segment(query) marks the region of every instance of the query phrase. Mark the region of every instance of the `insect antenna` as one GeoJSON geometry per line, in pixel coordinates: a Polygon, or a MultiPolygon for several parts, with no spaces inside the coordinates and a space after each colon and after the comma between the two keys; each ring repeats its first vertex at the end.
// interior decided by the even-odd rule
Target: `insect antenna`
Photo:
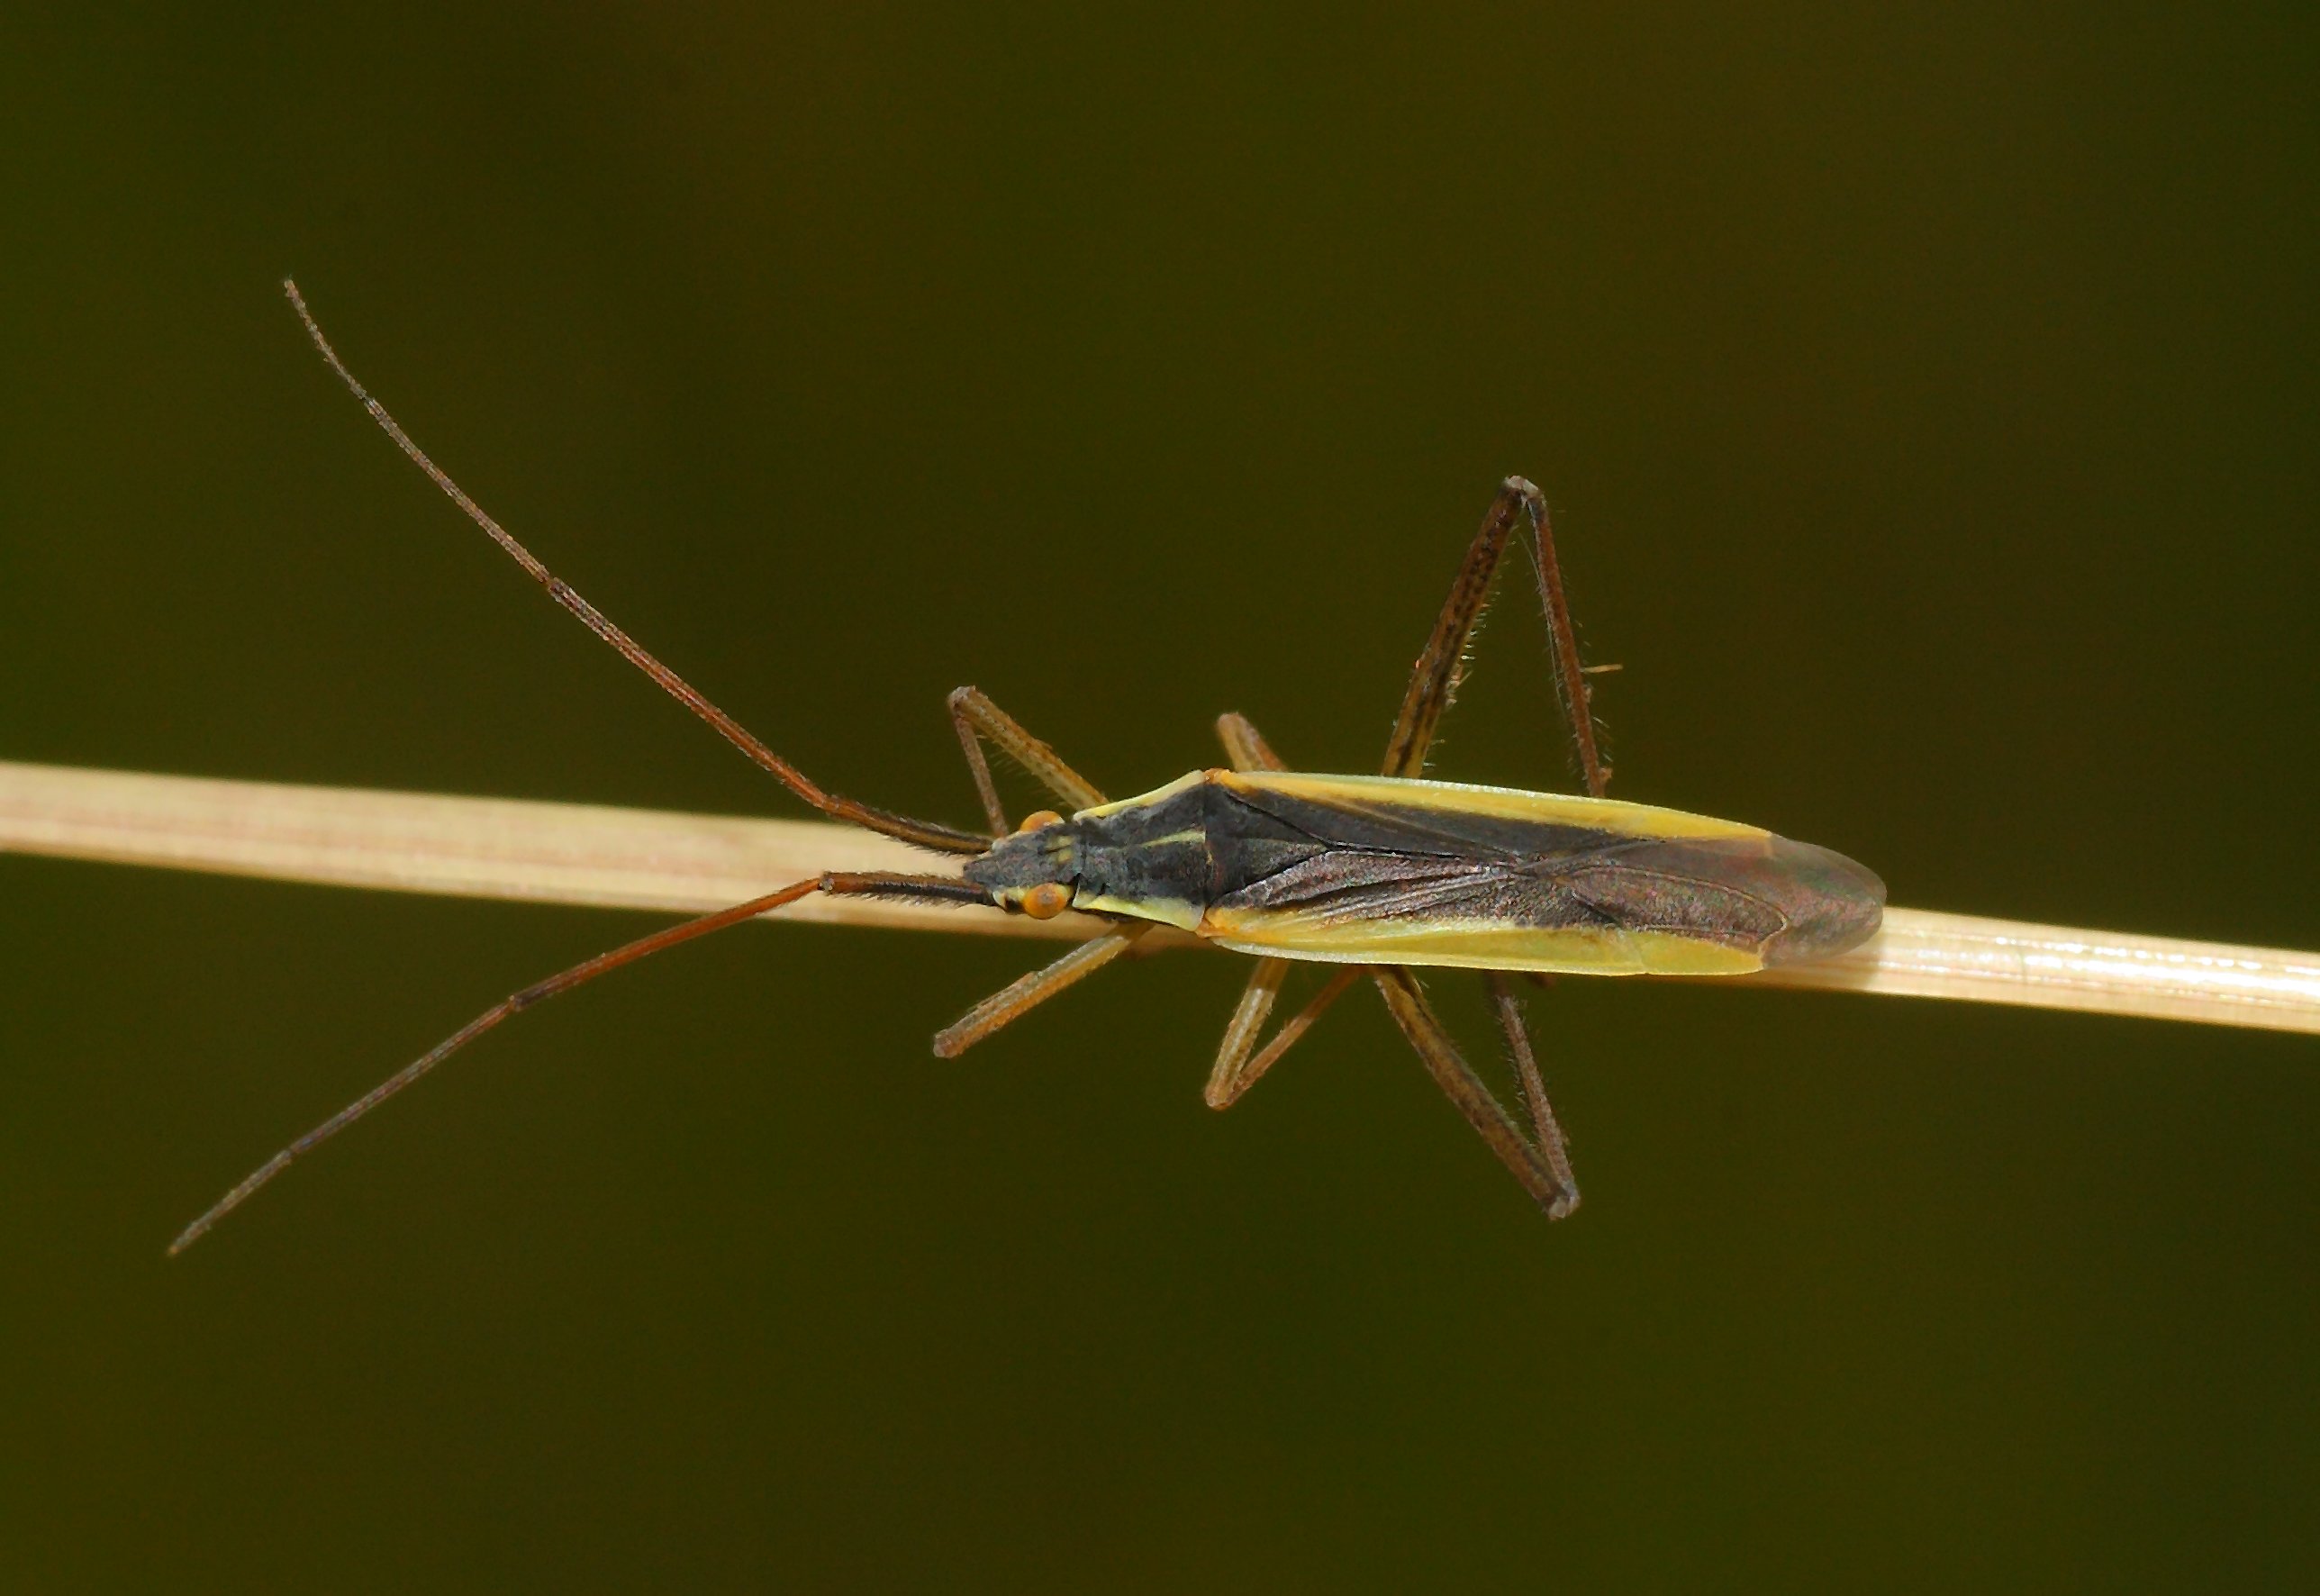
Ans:
{"type": "Polygon", "coordinates": [[[652,680],[810,805],[826,814],[931,851],[961,855],[981,854],[989,847],[989,839],[943,825],[910,819],[823,790],[633,639],[548,569],[440,469],[349,370],[323,333],[294,280],[285,278],[284,290],[318,351],[384,431],[427,476],[558,603],[652,680]]]}
{"type": "Polygon", "coordinates": [[[170,1256],[180,1254],[297,1160],[422,1078],[467,1044],[516,1013],[644,957],[793,903],[814,893],[962,904],[987,904],[992,900],[983,890],[956,878],[886,874],[826,873],[751,900],[666,928],[588,959],[519,991],[484,1011],[429,1051],[275,1154],[179,1233],[168,1248],[170,1256]]]}

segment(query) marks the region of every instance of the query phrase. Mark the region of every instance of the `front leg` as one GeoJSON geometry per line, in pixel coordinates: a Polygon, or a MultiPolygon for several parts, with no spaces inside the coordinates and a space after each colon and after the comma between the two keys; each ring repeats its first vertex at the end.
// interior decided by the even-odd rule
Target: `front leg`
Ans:
{"type": "Polygon", "coordinates": [[[1008,834],[1010,828],[980,741],[987,738],[1075,811],[1097,806],[1106,802],[1101,792],[1070,768],[1050,747],[1029,733],[975,686],[961,686],[948,694],[947,707],[995,838],[1008,834]]]}

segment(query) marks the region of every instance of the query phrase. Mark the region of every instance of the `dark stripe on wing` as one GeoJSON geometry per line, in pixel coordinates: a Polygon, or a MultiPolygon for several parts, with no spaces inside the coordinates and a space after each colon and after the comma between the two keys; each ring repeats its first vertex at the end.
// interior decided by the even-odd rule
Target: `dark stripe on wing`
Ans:
{"type": "Polygon", "coordinates": [[[1273,789],[1229,790],[1211,784],[1212,801],[1237,813],[1219,813],[1212,836],[1249,829],[1281,836],[1284,831],[1332,848],[1444,857],[1532,860],[1600,855],[1639,840],[1611,830],[1507,818],[1445,808],[1312,797],[1273,789]]]}

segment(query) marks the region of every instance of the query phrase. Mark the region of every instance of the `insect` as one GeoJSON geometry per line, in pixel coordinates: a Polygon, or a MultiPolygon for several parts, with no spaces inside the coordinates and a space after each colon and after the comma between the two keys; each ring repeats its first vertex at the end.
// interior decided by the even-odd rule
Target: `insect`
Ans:
{"type": "Polygon", "coordinates": [[[803,801],[823,813],[960,862],[956,874],[825,873],[639,939],[512,994],[267,1161],[181,1233],[169,1250],[180,1252],[290,1165],[514,1013],[635,960],[817,893],[985,906],[1046,920],[1071,909],[1107,920],[1108,929],[973,1008],[933,1040],[937,1056],[953,1057],[1123,954],[1157,926],[1172,926],[1256,959],[1213,1063],[1205,1100],[1224,1109],[1248,1090],[1355,982],[1366,976],[1437,1084],[1550,1218],[1570,1214],[1580,1197],[1509,975],[1729,975],[1826,957],[1859,945],[1880,926],[1885,888],[1872,873],[1840,855],[1738,823],[1610,799],[1543,495],[1527,479],[1506,478],[1473,540],[1411,676],[1378,775],[1292,773],[1247,719],[1228,712],[1217,724],[1230,767],[1200,770],[1140,796],[1111,802],[976,688],[957,688],[947,705],[991,829],[983,835],[876,809],[822,789],[713,704],[552,574],[431,461],[340,361],[292,281],[286,295],[325,361],[406,455],[564,608],[803,801]],[[1526,524],[1563,703],[1589,793],[1562,795],[1431,781],[1421,775],[1438,724],[1453,701],[1501,555],[1518,522],[1526,524]],[[1431,966],[1485,971],[1518,1088],[1519,1120],[1468,1064],[1431,1010],[1412,971],[1431,966]],[[1037,812],[1010,828],[992,777],[985,741],[1014,759],[1070,810],[1037,812]],[[1258,1046],[1291,963],[1336,966],[1321,990],[1258,1046]]]}

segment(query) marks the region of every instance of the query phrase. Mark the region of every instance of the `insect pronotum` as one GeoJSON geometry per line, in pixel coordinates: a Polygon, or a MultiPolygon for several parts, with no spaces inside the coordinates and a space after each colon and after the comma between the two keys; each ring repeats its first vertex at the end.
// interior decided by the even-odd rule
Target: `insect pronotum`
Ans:
{"type": "Polygon", "coordinates": [[[824,873],[628,943],[509,996],[266,1162],[178,1235],[169,1250],[180,1252],[285,1168],[511,1015],[628,963],[819,893],[988,906],[1046,920],[1071,908],[1108,920],[1110,928],[980,1003],[933,1039],[937,1055],[950,1058],[1091,974],[1165,924],[1256,958],[1210,1073],[1205,1100],[1223,1109],[1249,1089],[1354,982],[1366,976],[1438,1085],[1550,1218],[1568,1215],[1580,1197],[1509,974],[1724,975],[1827,957],[1857,946],[1879,927],[1885,891],[1875,875],[1840,855],[1735,822],[1610,799],[1543,495],[1525,478],[1506,478],[1476,534],[1409,680],[1378,775],[1291,773],[1245,716],[1228,712],[1217,724],[1230,767],[1199,770],[1137,797],[1110,801],[974,687],[953,691],[948,708],[990,826],[987,835],[904,817],[832,793],[808,779],[557,578],[430,460],[340,361],[291,281],[286,295],[324,359],[404,453],[562,606],[816,811],[960,862],[957,874],[824,873]],[[1421,775],[1504,548],[1518,522],[1527,525],[1562,699],[1589,793],[1567,796],[1433,781],[1421,775]],[[1485,971],[1518,1088],[1519,1120],[1468,1064],[1429,1007],[1412,970],[1445,966],[1485,971]],[[983,750],[986,740],[1021,765],[1071,812],[1040,811],[1010,826],[983,750]],[[1321,989],[1261,1047],[1257,1044],[1292,961],[1336,966],[1321,989]]]}

